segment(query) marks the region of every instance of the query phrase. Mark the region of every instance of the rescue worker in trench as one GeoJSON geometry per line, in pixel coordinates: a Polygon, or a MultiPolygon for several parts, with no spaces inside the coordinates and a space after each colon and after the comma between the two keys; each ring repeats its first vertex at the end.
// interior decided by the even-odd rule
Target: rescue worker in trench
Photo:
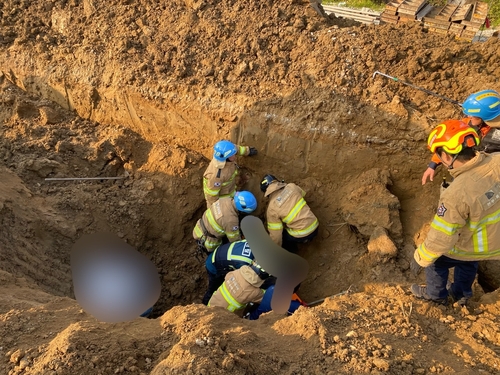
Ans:
{"type": "Polygon", "coordinates": [[[212,296],[209,301],[208,306],[211,307],[217,306],[222,307],[232,312],[242,312],[249,303],[261,303],[265,290],[261,288],[264,282],[270,275],[261,268],[254,260],[251,265],[245,265],[236,270],[230,272],[225,276],[225,280],[212,296]]]}
{"type": "Polygon", "coordinates": [[[225,236],[230,243],[241,240],[239,212],[245,214],[252,213],[257,207],[257,202],[255,197],[250,191],[241,191],[235,193],[234,198],[230,197],[221,198],[215,202],[205,211],[203,215],[197,222],[193,231],[193,236],[196,241],[203,246],[209,253],[214,251],[217,247],[221,245],[225,236]]]}
{"type": "MultiPolygon", "coordinates": [[[[209,301],[208,306],[211,307],[217,306],[222,307],[232,312],[242,315],[244,311],[248,311],[243,317],[250,320],[257,320],[261,314],[272,310],[271,304],[276,278],[270,275],[257,264],[254,260],[251,264],[243,266],[236,270],[229,272],[225,277],[224,281],[212,296],[209,301]]],[[[305,305],[295,293],[291,299],[290,307],[287,312],[289,316],[298,309],[301,305],[305,305]]]]}
{"type": "Polygon", "coordinates": [[[411,291],[416,297],[446,305],[449,297],[461,305],[466,305],[472,294],[472,286],[477,272],[479,260],[492,259],[500,259],[500,154],[489,154],[475,151],[474,147],[480,143],[479,135],[473,128],[458,120],[447,120],[437,126],[428,136],[428,148],[439,157],[442,164],[448,169],[454,180],[441,194],[438,207],[425,241],[416,250],[410,266],[413,274],[417,275],[425,266],[426,286],[415,284],[411,286],[411,291]],[[449,268],[454,268],[454,282],[447,288],[449,268]]]}
{"type": "Polygon", "coordinates": [[[227,273],[240,268],[244,265],[251,265],[254,258],[254,256],[248,243],[246,240],[242,240],[231,243],[224,244],[216,248],[214,252],[208,255],[205,264],[209,282],[208,284],[208,288],[203,298],[202,303],[207,305],[214,292],[221,286],[227,273]]]}
{"type": "Polygon", "coordinates": [[[287,183],[280,181],[273,175],[268,174],[263,177],[260,186],[261,190],[264,194],[264,196],[269,198],[269,202],[266,213],[267,229],[272,240],[278,245],[291,252],[296,252],[298,249],[297,243],[306,243],[312,240],[318,233],[319,221],[307,204],[304,198],[306,192],[297,185],[293,183],[287,183]]]}
{"type": "Polygon", "coordinates": [[[235,163],[237,155],[248,156],[257,155],[257,150],[253,147],[235,145],[231,142],[226,140],[221,140],[215,144],[213,157],[203,176],[203,189],[208,208],[221,197],[234,197],[236,189],[236,183],[235,179],[238,173],[238,165],[235,163]]]}
{"type": "MultiPolygon", "coordinates": [[[[500,94],[496,91],[488,89],[479,91],[468,96],[462,105],[462,110],[467,117],[460,120],[475,129],[481,140],[478,149],[485,152],[491,153],[500,151],[500,129],[493,128],[500,128],[500,94]]],[[[435,153],[422,177],[422,186],[426,183],[428,178],[433,181],[435,173],[435,169],[442,163],[435,153]]]]}

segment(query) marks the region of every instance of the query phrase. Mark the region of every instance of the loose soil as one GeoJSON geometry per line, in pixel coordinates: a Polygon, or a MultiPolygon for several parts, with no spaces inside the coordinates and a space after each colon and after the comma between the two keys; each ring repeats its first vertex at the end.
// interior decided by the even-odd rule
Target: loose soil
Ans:
{"type": "Polygon", "coordinates": [[[470,307],[440,306],[415,299],[408,292],[409,284],[425,281],[409,274],[409,260],[416,245],[423,241],[435,208],[444,171],[439,169],[434,182],[422,186],[420,180],[430,156],[424,145],[428,133],[439,121],[460,116],[459,106],[373,73],[379,71],[460,102],[471,92],[486,88],[500,89],[500,44],[498,38],[472,44],[429,32],[419,24],[370,26],[325,15],[319,3],[299,0],[263,1],[205,0],[141,1],[63,0],[42,1],[8,0],[1,3],[0,54],[0,221],[0,373],[5,374],[353,374],[493,374],[500,373],[499,285],[496,262],[484,262],[470,307]],[[205,208],[201,181],[215,142],[225,138],[258,148],[258,156],[239,159],[242,171],[239,187],[253,191],[260,201],[255,214],[263,219],[265,201],[257,186],[263,174],[272,173],[305,189],[308,203],[320,220],[319,237],[298,249],[311,268],[299,291],[302,299],[311,301],[350,289],[351,293],[330,297],[314,308],[301,308],[290,318],[270,312],[257,321],[246,321],[226,311],[200,305],[207,281],[203,265],[193,255],[192,227],[205,208]],[[101,323],[81,309],[73,296],[70,262],[71,247],[81,236],[99,231],[113,232],[154,262],[160,275],[163,290],[151,317],[115,324],[101,323]],[[46,182],[49,177],[118,177],[122,180],[46,182]]]}

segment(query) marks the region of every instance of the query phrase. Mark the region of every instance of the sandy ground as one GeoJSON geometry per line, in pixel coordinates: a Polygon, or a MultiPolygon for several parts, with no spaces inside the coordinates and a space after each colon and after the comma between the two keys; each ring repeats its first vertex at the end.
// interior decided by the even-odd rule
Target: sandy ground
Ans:
{"type": "Polygon", "coordinates": [[[325,15],[317,4],[306,1],[173,1],[165,3],[85,0],[41,2],[10,0],[1,3],[0,54],[1,85],[0,90],[0,217],[2,228],[0,243],[0,373],[10,374],[269,374],[362,374],[499,373],[498,283],[496,262],[484,263],[470,308],[441,307],[412,298],[407,287],[416,280],[408,270],[411,252],[423,239],[435,208],[443,171],[438,172],[434,183],[421,186],[420,179],[430,156],[424,145],[427,134],[438,121],[461,115],[457,105],[374,74],[377,70],[454,100],[462,100],[471,92],[489,87],[498,89],[500,51],[498,38],[471,44],[429,33],[419,25],[366,26],[325,15]],[[314,308],[302,308],[290,318],[272,313],[250,322],[218,309],[210,309],[200,304],[207,280],[203,266],[194,256],[191,230],[205,207],[200,181],[215,142],[223,138],[257,147],[259,155],[238,160],[248,180],[242,187],[253,191],[260,201],[256,215],[262,218],[266,202],[257,188],[262,174],[273,173],[306,189],[306,199],[321,222],[319,237],[298,251],[309,263],[311,269],[299,292],[307,302],[351,289],[353,293],[332,297],[314,308]],[[70,249],[81,236],[105,230],[116,234],[156,264],[163,288],[151,318],[113,324],[98,322],[74,301],[70,263],[70,249]],[[46,182],[47,177],[118,177],[123,180],[46,182]]]}

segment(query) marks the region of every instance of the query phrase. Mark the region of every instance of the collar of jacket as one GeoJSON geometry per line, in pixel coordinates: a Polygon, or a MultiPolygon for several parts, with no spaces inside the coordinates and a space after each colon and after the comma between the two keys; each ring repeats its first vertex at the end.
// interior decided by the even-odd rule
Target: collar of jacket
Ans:
{"type": "Polygon", "coordinates": [[[243,266],[239,269],[243,278],[249,283],[254,286],[256,287],[260,287],[264,281],[265,280],[262,280],[250,266],[244,265],[246,266],[243,266]]]}
{"type": "Polygon", "coordinates": [[[225,167],[226,163],[226,161],[220,161],[216,159],[215,160],[215,156],[212,160],[212,162],[218,170],[219,169],[223,169],[225,167]]]}
{"type": "Polygon", "coordinates": [[[277,181],[278,182],[273,182],[268,186],[264,195],[266,197],[270,196],[272,193],[285,187],[286,185],[286,183],[277,181]]]}
{"type": "Polygon", "coordinates": [[[475,157],[464,164],[462,166],[451,169],[449,172],[452,177],[455,178],[461,174],[465,173],[470,170],[474,168],[483,162],[488,156],[483,152],[478,152],[475,157]]]}

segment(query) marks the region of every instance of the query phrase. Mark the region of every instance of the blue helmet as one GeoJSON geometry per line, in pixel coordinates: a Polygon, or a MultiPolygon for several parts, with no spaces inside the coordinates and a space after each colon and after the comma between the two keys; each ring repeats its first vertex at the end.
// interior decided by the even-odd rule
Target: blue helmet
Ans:
{"type": "Polygon", "coordinates": [[[466,115],[477,117],[481,118],[484,121],[488,121],[500,116],[500,94],[496,91],[487,89],[489,90],[483,90],[472,94],[466,99],[462,105],[463,111],[466,115]]]}
{"type": "Polygon", "coordinates": [[[242,212],[249,213],[253,212],[257,207],[257,202],[255,197],[251,192],[247,191],[240,191],[235,193],[234,199],[235,205],[238,211],[242,212]]]}
{"type": "Polygon", "coordinates": [[[231,142],[226,140],[222,140],[222,141],[217,142],[214,147],[214,158],[219,161],[221,162],[225,162],[228,158],[236,154],[237,153],[237,149],[235,145],[231,142]]]}

